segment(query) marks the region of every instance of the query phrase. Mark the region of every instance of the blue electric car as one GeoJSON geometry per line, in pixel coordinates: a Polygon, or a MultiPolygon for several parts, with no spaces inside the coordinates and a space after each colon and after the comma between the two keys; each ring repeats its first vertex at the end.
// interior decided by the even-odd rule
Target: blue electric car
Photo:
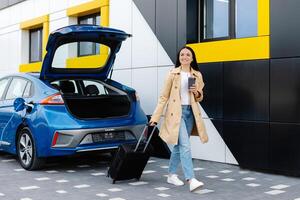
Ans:
{"type": "Polygon", "coordinates": [[[17,155],[22,167],[28,170],[32,170],[40,168],[47,157],[71,155],[80,152],[115,149],[121,144],[134,142],[140,135],[147,121],[147,117],[141,108],[135,90],[110,79],[113,63],[123,41],[130,36],[123,31],[91,25],[75,25],[62,28],[50,34],[46,49],[47,53],[43,61],[41,73],[19,73],[3,77],[0,82],[0,150],[17,155]]]}

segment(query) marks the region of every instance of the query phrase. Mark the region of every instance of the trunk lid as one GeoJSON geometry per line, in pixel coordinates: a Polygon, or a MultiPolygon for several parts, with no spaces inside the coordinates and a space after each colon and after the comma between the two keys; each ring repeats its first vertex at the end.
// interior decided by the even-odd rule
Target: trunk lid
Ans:
{"type": "Polygon", "coordinates": [[[94,25],[73,25],[64,27],[55,31],[50,34],[46,49],[47,53],[44,59],[40,76],[40,80],[52,80],[66,78],[64,79],[73,78],[87,78],[106,79],[113,65],[116,54],[119,50],[123,41],[131,36],[123,31],[115,29],[102,27],[94,25]],[[85,61],[86,56],[78,57],[78,52],[80,48],[80,44],[85,44],[85,46],[92,44],[99,49],[100,53],[92,56],[95,62],[90,63],[85,61]],[[80,63],[88,64],[93,67],[86,66],[82,67],[80,63]],[[98,63],[97,59],[102,59],[101,64],[94,66],[98,63]],[[106,51],[101,54],[101,48],[106,51]],[[75,58],[69,58],[71,54],[75,58]]]}

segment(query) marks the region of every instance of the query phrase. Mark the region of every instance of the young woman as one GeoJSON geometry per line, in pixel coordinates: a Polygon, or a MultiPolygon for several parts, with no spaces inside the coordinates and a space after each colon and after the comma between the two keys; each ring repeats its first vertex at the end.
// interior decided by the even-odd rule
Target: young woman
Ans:
{"type": "Polygon", "coordinates": [[[191,153],[191,147],[189,139],[190,135],[199,135],[202,143],[206,143],[208,139],[198,104],[203,98],[203,90],[204,85],[201,74],[198,68],[194,51],[190,47],[184,46],[178,53],[176,64],[175,68],[170,70],[165,81],[163,89],[160,96],[155,110],[150,120],[150,125],[157,124],[164,110],[165,106],[167,106],[164,117],[164,120],[161,126],[160,132],[160,136],[167,144],[174,144],[169,164],[169,174],[167,180],[168,183],[173,184],[177,186],[184,185],[184,182],[179,179],[176,174],[177,168],[180,162],[181,163],[185,179],[189,184],[189,187],[191,192],[204,185],[204,184],[196,179],[194,174],[191,153]],[[195,83],[188,87],[189,80],[195,83]]]}

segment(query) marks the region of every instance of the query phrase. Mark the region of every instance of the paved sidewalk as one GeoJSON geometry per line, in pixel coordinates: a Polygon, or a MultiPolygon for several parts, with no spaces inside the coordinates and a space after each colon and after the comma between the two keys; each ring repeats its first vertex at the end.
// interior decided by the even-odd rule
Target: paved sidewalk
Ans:
{"type": "MultiPolygon", "coordinates": [[[[56,200],[60,199],[65,200],[95,200],[99,199],[106,200],[140,200],[144,199],[159,200],[167,199],[178,200],[193,200],[197,199],[224,200],[294,200],[300,200],[300,178],[282,176],[278,175],[265,174],[241,169],[237,166],[198,160],[194,160],[195,173],[198,179],[205,183],[204,187],[194,193],[188,192],[188,185],[177,187],[166,183],[166,179],[168,160],[155,158],[151,158],[140,181],[136,182],[135,180],[119,182],[113,185],[111,179],[106,177],[106,172],[110,158],[107,154],[99,156],[84,156],[73,158],[66,158],[47,165],[45,169],[38,171],[26,171],[22,169],[13,156],[1,153],[0,156],[0,178],[1,182],[0,193],[0,199],[11,200],[56,200]]],[[[178,173],[182,178],[182,172],[178,173]]]]}

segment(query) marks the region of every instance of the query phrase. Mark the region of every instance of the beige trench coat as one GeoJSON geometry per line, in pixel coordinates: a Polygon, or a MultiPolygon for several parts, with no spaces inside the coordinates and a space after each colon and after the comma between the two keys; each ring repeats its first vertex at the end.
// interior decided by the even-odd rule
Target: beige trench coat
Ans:
{"type": "MultiPolygon", "coordinates": [[[[160,131],[160,136],[166,143],[171,144],[177,144],[182,113],[181,104],[180,90],[181,86],[181,77],[180,75],[181,69],[182,68],[178,67],[171,70],[167,76],[160,96],[155,110],[152,116],[150,121],[155,122],[159,121],[165,109],[165,118],[161,126],[160,131]]],[[[202,143],[206,143],[208,140],[208,138],[204,124],[201,114],[199,104],[198,102],[202,101],[203,97],[203,90],[204,85],[201,73],[198,71],[196,71],[191,68],[191,72],[192,76],[196,78],[197,87],[197,91],[201,94],[197,99],[192,92],[190,97],[191,105],[195,121],[192,133],[192,135],[199,135],[200,139],[202,143]]]]}

